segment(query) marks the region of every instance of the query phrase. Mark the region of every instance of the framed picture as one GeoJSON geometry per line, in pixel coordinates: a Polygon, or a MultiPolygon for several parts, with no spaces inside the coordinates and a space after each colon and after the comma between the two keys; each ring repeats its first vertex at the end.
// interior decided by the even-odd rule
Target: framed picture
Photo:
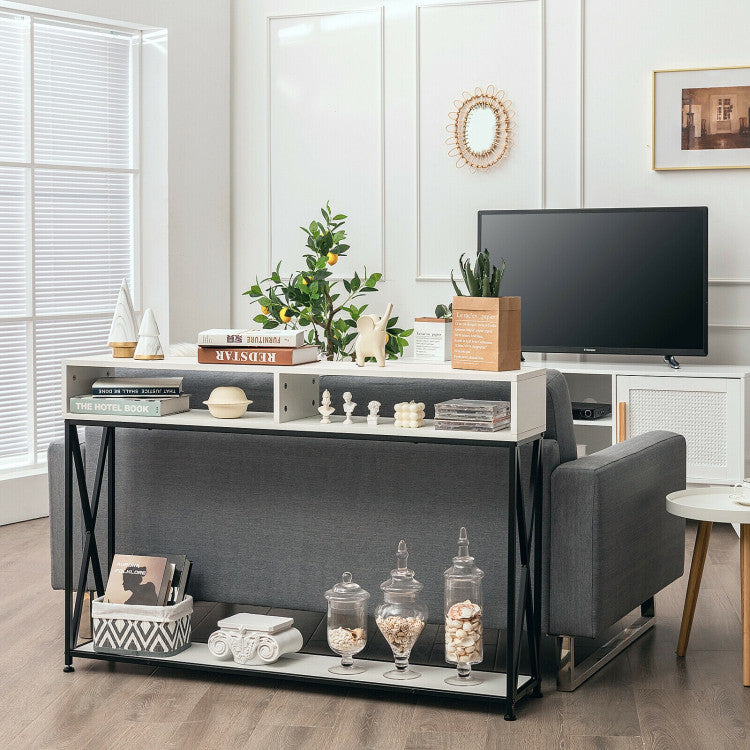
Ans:
{"type": "Polygon", "coordinates": [[[653,71],[653,106],[652,169],[659,170],[744,168],[750,168],[750,67],[705,68],[653,71]]]}

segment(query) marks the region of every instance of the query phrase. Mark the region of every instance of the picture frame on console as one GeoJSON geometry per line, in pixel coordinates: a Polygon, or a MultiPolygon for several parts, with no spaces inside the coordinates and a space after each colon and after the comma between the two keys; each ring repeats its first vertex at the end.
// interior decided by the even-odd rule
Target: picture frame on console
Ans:
{"type": "Polygon", "coordinates": [[[739,67],[657,70],[653,72],[652,170],[731,169],[750,168],[750,66],[739,67]]]}

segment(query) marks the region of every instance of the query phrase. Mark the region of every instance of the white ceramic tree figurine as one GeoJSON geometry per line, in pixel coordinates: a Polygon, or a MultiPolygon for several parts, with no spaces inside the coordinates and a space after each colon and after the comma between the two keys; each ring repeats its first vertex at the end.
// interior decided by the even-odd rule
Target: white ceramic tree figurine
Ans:
{"type": "Polygon", "coordinates": [[[113,349],[113,358],[132,358],[138,342],[136,318],[127,282],[123,279],[119,293],[108,338],[108,345],[113,349]]]}
{"type": "Polygon", "coordinates": [[[159,338],[159,330],[153,312],[151,308],[147,308],[144,312],[140,328],[138,334],[138,343],[135,352],[134,358],[141,360],[159,360],[164,359],[164,353],[159,338]]]}

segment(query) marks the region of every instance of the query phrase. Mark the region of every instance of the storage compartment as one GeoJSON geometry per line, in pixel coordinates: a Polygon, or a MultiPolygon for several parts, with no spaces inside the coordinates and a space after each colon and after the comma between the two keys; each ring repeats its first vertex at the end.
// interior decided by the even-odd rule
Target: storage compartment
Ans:
{"type": "Polygon", "coordinates": [[[147,656],[151,655],[168,656],[180,653],[190,645],[193,598],[188,596],[182,601],[172,606],[151,606],[105,603],[102,596],[93,601],[91,609],[93,637],[93,647],[96,652],[134,656],[147,656]]]}

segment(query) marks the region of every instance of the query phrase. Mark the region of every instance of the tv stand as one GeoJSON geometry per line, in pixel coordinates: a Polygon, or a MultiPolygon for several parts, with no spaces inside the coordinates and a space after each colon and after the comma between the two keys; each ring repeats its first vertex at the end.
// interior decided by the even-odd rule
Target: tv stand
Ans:
{"type": "Polygon", "coordinates": [[[686,364],[675,370],[667,358],[668,367],[662,362],[643,363],[634,359],[626,362],[586,362],[554,361],[549,356],[543,363],[546,367],[561,371],[566,378],[572,401],[590,401],[612,404],[612,415],[598,420],[574,420],[576,441],[589,455],[622,440],[656,429],[668,430],[684,435],[687,442],[687,482],[695,484],[712,484],[733,485],[750,475],[750,433],[750,366],[699,364],[686,364]]]}
{"type": "Polygon", "coordinates": [[[673,355],[664,355],[664,361],[673,369],[680,369],[680,364],[673,355]]]}

